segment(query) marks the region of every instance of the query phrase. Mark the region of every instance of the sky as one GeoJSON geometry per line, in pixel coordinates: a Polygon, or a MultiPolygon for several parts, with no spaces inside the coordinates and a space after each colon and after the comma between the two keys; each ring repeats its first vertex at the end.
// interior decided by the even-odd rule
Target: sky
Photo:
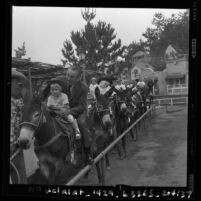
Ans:
{"type": "MultiPolygon", "coordinates": [[[[26,54],[25,58],[31,58],[31,61],[37,61],[56,65],[61,63],[61,59],[63,58],[61,50],[63,47],[63,43],[67,38],[69,41],[71,31],[79,31],[85,27],[86,22],[81,15],[81,8],[57,7],[18,7],[14,6],[12,16],[12,56],[15,56],[15,49],[22,46],[23,42],[25,42],[26,50],[26,54]]],[[[171,17],[171,14],[177,14],[186,10],[182,9],[155,9],[147,8],[149,9],[131,8],[96,8],[96,18],[91,22],[95,24],[100,20],[110,23],[113,28],[114,28],[117,35],[116,39],[121,39],[123,45],[128,45],[134,41],[138,42],[141,39],[143,39],[142,33],[146,32],[146,28],[154,26],[151,23],[154,15],[156,12],[160,12],[166,17],[171,17]]]]}

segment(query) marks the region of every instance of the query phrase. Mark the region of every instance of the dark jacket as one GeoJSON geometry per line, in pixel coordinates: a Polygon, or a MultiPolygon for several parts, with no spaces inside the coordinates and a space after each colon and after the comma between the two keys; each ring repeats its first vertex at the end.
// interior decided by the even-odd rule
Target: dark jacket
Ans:
{"type": "Polygon", "coordinates": [[[67,94],[69,99],[70,113],[71,114],[76,118],[78,118],[78,116],[85,112],[87,112],[87,103],[88,87],[87,85],[80,81],[78,81],[73,87],[71,92],[70,90],[70,86],[68,86],[67,90],[67,94]]]}

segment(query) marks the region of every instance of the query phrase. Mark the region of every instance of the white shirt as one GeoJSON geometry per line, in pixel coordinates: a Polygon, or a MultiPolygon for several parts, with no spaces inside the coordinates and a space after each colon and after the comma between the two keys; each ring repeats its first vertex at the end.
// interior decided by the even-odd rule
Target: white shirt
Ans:
{"type": "Polygon", "coordinates": [[[144,81],[139,82],[141,81],[139,81],[137,84],[137,87],[138,85],[141,89],[142,88],[146,85],[144,81]]]}
{"type": "Polygon", "coordinates": [[[63,93],[61,93],[60,96],[56,97],[55,97],[51,95],[48,97],[47,105],[48,107],[52,105],[53,106],[62,107],[66,104],[69,104],[69,101],[67,95],[63,93]]]}
{"type": "Polygon", "coordinates": [[[95,84],[96,85],[90,84],[89,89],[91,95],[95,98],[95,88],[99,85],[95,84]]]}
{"type": "Polygon", "coordinates": [[[125,90],[126,88],[127,87],[123,84],[119,84],[121,85],[116,85],[115,87],[117,90],[121,89],[125,90]]]}
{"type": "Polygon", "coordinates": [[[100,94],[104,95],[111,87],[109,86],[105,88],[103,88],[98,85],[97,87],[99,88],[100,92],[100,94]]]}

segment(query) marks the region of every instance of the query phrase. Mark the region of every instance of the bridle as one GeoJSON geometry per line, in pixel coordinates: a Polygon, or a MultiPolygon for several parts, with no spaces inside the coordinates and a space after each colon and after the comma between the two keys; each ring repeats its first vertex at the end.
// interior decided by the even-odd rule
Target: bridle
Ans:
{"type": "Polygon", "coordinates": [[[121,104],[125,103],[127,105],[125,100],[123,100],[117,95],[116,94],[114,101],[115,101],[115,105],[119,108],[121,107],[121,104]]]}
{"type": "Polygon", "coordinates": [[[98,105],[96,101],[95,106],[95,108],[98,115],[98,117],[100,121],[102,129],[105,129],[101,116],[101,112],[102,113],[106,114],[108,112],[110,115],[110,109],[103,109],[103,106],[102,105],[98,105]]]}
{"type": "Polygon", "coordinates": [[[38,122],[37,124],[33,124],[35,123],[25,121],[19,124],[20,127],[25,126],[30,126],[34,128],[35,132],[35,133],[39,130],[43,123],[44,115],[43,107],[41,103],[41,110],[38,122]]]}

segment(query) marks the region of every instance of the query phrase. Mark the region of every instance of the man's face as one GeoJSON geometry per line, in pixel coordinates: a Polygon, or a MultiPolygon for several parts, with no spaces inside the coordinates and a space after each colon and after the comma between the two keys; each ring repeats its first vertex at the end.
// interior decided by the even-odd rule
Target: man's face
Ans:
{"type": "Polygon", "coordinates": [[[47,83],[45,82],[41,84],[43,85],[40,86],[40,90],[42,91],[47,87],[47,83]]]}
{"type": "Polygon", "coordinates": [[[79,78],[79,73],[76,71],[74,71],[70,69],[68,69],[67,74],[67,79],[69,82],[69,84],[74,85],[78,80],[79,82],[80,76],[79,78]]]}
{"type": "Polygon", "coordinates": [[[11,96],[15,98],[19,98],[22,97],[23,93],[22,95],[23,90],[25,87],[23,83],[24,82],[22,82],[18,79],[12,79],[11,88],[11,96]]]}

